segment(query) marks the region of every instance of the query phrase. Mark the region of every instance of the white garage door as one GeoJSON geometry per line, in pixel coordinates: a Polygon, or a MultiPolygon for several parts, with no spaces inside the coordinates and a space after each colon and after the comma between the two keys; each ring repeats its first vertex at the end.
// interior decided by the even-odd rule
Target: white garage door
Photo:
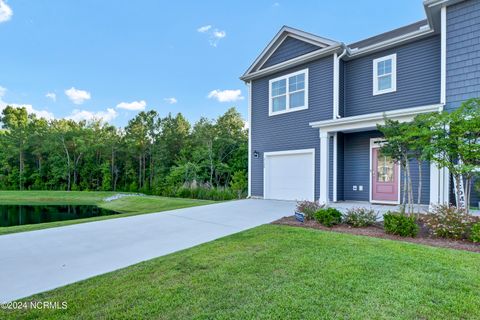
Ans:
{"type": "Polygon", "coordinates": [[[265,163],[264,181],[265,185],[264,195],[266,199],[293,200],[314,200],[314,149],[279,152],[267,152],[264,159],[265,163]]]}

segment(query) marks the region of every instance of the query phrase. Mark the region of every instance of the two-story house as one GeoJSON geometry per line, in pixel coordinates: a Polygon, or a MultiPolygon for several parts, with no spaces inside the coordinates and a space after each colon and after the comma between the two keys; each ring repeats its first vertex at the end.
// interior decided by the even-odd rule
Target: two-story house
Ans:
{"type": "MultiPolygon", "coordinates": [[[[383,137],[376,129],[377,123],[382,123],[384,116],[401,121],[409,121],[417,114],[455,109],[466,99],[480,96],[480,0],[424,0],[427,19],[348,45],[289,27],[283,27],[240,79],[246,81],[249,91],[249,196],[270,199],[297,200],[301,199],[318,200],[322,202],[350,200],[395,204],[401,201],[401,183],[402,173],[398,165],[379,154],[378,149],[383,137]]],[[[432,163],[423,163],[422,199],[425,205],[448,202],[451,189],[449,174],[445,168],[440,170],[432,163]]],[[[412,177],[415,194],[418,183],[418,166],[412,166],[412,177]]]]}

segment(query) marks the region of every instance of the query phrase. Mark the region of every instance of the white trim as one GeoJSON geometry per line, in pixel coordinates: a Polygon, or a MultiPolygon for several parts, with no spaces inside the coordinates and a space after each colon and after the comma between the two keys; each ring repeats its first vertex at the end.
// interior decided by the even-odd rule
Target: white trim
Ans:
{"type": "Polygon", "coordinates": [[[339,63],[338,54],[335,52],[333,56],[333,112],[332,119],[336,119],[338,114],[339,106],[339,63]]]}
{"type": "Polygon", "coordinates": [[[241,80],[246,81],[252,80],[261,77],[289,68],[326,56],[331,54],[340,48],[342,46],[339,44],[334,46],[326,47],[323,49],[317,50],[283,62],[274,65],[269,67],[264,68],[260,70],[245,74],[244,76],[240,77],[241,80]]]}
{"type": "Polygon", "coordinates": [[[338,149],[337,151],[338,134],[336,131],[333,135],[333,151],[332,149],[333,155],[333,185],[332,187],[333,191],[332,196],[332,200],[333,202],[337,202],[337,156],[338,149]]]}
{"type": "Polygon", "coordinates": [[[273,116],[275,115],[304,110],[308,109],[308,96],[309,90],[308,86],[309,82],[308,80],[309,76],[308,68],[291,73],[269,80],[269,87],[268,91],[269,103],[269,116],[273,116]],[[290,94],[295,92],[302,91],[302,90],[291,92],[289,90],[289,78],[293,76],[299,75],[300,74],[304,74],[304,106],[295,108],[290,108],[290,94]],[[279,111],[272,111],[272,83],[281,80],[286,80],[286,91],[285,95],[286,97],[286,109],[279,111]]]}
{"type": "Polygon", "coordinates": [[[378,148],[383,143],[375,144],[376,142],[381,141],[385,141],[385,138],[381,137],[376,138],[370,138],[369,159],[369,203],[390,204],[400,204],[401,192],[401,182],[402,178],[401,171],[401,166],[397,164],[394,165],[398,167],[398,177],[397,175],[398,182],[397,197],[397,201],[390,201],[374,200],[373,197],[373,170],[372,166],[373,166],[372,152],[374,148],[378,148]]]}
{"type": "Polygon", "coordinates": [[[252,85],[251,81],[247,83],[248,89],[248,197],[250,198],[252,195],[252,186],[251,188],[252,182],[252,132],[251,134],[252,128],[252,85]]]}
{"type": "Polygon", "coordinates": [[[411,121],[416,115],[431,112],[439,112],[443,110],[443,104],[436,104],[434,105],[430,105],[411,108],[407,108],[382,112],[374,113],[337,119],[312,122],[308,124],[314,128],[319,128],[323,131],[329,132],[348,131],[371,129],[376,128],[376,124],[384,124],[384,117],[394,120],[397,120],[403,122],[411,121]]]}
{"type": "Polygon", "coordinates": [[[441,9],[441,90],[440,103],[445,104],[446,102],[446,47],[447,19],[447,9],[444,5],[441,9]]]}
{"type": "Polygon", "coordinates": [[[312,172],[313,176],[312,183],[312,195],[311,199],[315,200],[315,148],[310,148],[308,149],[287,150],[283,151],[265,152],[264,151],[264,155],[263,159],[264,163],[263,168],[264,166],[263,177],[263,199],[269,199],[266,197],[267,193],[267,174],[266,176],[267,168],[267,160],[266,162],[267,157],[276,156],[286,155],[299,154],[311,154],[313,158],[312,161],[312,172]]]}
{"type": "Polygon", "coordinates": [[[281,44],[285,40],[288,35],[295,38],[318,46],[324,49],[329,46],[337,46],[340,44],[333,40],[321,37],[296,29],[287,26],[283,26],[275,36],[269,43],[266,47],[255,60],[242,77],[242,80],[248,80],[243,78],[249,75],[257,72],[251,72],[255,69],[259,69],[268,59],[271,55],[281,44]],[[260,67],[258,65],[261,63],[260,67]]]}
{"type": "Polygon", "coordinates": [[[396,85],[397,65],[396,60],[397,62],[397,57],[396,53],[392,54],[378,58],[373,60],[373,95],[377,95],[389,93],[396,92],[396,85]],[[378,87],[378,63],[391,60],[391,73],[389,74],[391,77],[391,87],[387,89],[379,90],[378,87]]]}
{"type": "Polygon", "coordinates": [[[320,193],[319,202],[323,204],[328,204],[329,200],[329,140],[329,133],[320,131],[319,136],[320,134],[320,180],[319,191],[320,193]]]}

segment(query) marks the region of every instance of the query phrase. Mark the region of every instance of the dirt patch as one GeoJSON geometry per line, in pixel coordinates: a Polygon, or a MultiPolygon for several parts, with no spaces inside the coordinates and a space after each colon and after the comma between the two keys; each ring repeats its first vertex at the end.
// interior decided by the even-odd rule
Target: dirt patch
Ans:
{"type": "Polygon", "coordinates": [[[416,238],[404,237],[386,234],[381,223],[368,227],[355,228],[345,225],[336,225],[331,228],[325,227],[314,221],[298,222],[293,215],[288,217],[284,217],[271,223],[273,224],[316,229],[333,232],[344,233],[394,240],[415,243],[437,247],[439,247],[476,252],[480,252],[480,244],[466,241],[458,241],[434,237],[429,234],[425,226],[421,224],[418,226],[420,227],[419,232],[416,238]]]}

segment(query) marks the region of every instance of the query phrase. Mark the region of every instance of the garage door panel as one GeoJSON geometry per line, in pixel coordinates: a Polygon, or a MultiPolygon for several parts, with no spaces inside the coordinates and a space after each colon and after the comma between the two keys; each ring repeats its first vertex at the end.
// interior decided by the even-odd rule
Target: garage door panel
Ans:
{"type": "Polygon", "coordinates": [[[314,156],[312,152],[303,152],[305,153],[279,154],[266,156],[265,161],[265,198],[271,199],[290,200],[313,200],[314,172],[314,156]]]}

